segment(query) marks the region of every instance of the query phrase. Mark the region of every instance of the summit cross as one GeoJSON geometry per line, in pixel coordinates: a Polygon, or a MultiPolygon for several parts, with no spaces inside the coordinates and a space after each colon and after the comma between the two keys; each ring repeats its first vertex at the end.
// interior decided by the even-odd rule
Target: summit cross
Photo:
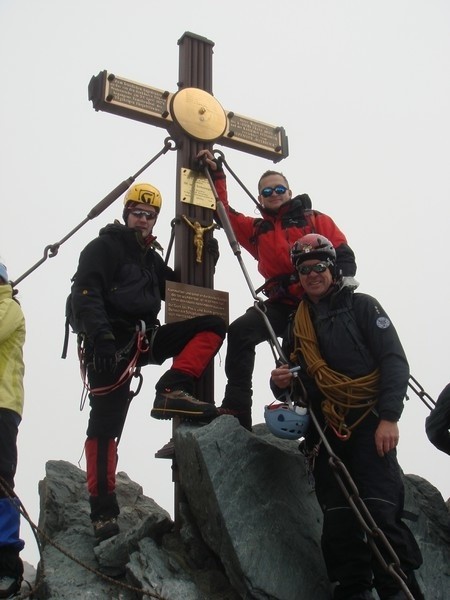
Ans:
{"type": "MultiPolygon", "coordinates": [[[[288,156],[288,142],[283,128],[261,122],[224,110],[212,94],[212,69],[213,41],[186,31],[179,40],[179,70],[178,91],[174,93],[158,89],[129,80],[104,71],[92,77],[89,86],[89,97],[95,110],[108,112],[155,126],[165,128],[176,143],[177,158],[175,238],[174,265],[175,271],[181,283],[213,289],[214,260],[209,253],[205,251],[201,261],[196,260],[196,252],[193,240],[194,233],[182,217],[183,213],[192,222],[197,222],[205,228],[212,224],[215,199],[208,185],[202,188],[195,184],[197,174],[195,170],[197,153],[203,149],[210,149],[216,143],[239,150],[277,162],[288,156]]],[[[202,378],[198,392],[200,399],[213,402],[213,370],[211,366],[202,378]]],[[[205,234],[205,240],[212,236],[212,230],[205,234]]]]}

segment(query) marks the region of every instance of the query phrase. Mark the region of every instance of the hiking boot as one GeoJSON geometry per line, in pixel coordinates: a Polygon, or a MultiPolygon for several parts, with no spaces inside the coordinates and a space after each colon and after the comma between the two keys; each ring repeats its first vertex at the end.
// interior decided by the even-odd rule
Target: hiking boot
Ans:
{"type": "Polygon", "coordinates": [[[14,577],[6,575],[0,576],[0,598],[8,598],[15,594],[20,590],[22,579],[22,577],[14,577]]]}
{"type": "Polygon", "coordinates": [[[155,458],[162,458],[171,459],[175,458],[175,445],[172,437],[166,444],[155,453],[155,458]]]}
{"type": "Polygon", "coordinates": [[[252,431],[252,421],[251,412],[247,410],[240,410],[228,408],[223,406],[219,406],[217,410],[219,416],[225,415],[229,415],[233,416],[238,419],[239,423],[245,428],[250,431],[252,431]]]}
{"type": "Polygon", "coordinates": [[[212,404],[200,401],[187,392],[180,390],[166,390],[162,392],[157,392],[151,413],[151,416],[157,419],[172,419],[175,415],[185,419],[198,420],[206,419],[211,420],[218,416],[217,408],[212,404]]]}
{"type": "Polygon", "coordinates": [[[94,533],[96,539],[96,543],[99,543],[116,535],[120,532],[116,517],[112,517],[108,519],[99,519],[92,522],[94,533]]]}

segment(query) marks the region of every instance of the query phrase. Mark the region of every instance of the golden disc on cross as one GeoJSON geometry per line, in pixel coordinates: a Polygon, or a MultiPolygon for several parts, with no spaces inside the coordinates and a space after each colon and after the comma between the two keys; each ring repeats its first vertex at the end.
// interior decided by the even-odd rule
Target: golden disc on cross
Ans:
{"type": "Polygon", "coordinates": [[[171,103],[171,111],[174,121],[191,137],[200,141],[214,141],[224,134],[227,124],[227,118],[224,110],[218,101],[209,93],[203,90],[196,88],[184,88],[177,92],[173,97],[171,103]]]}

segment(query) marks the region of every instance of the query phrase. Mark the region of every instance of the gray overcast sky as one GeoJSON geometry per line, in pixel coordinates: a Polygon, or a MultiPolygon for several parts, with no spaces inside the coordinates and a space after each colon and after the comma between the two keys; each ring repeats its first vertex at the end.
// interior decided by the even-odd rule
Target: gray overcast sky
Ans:
{"type": "MultiPolygon", "coordinates": [[[[0,0],[0,137],[1,257],[8,266],[11,278],[16,279],[43,256],[45,246],[58,241],[83,220],[91,208],[122,180],[133,174],[163,146],[166,131],[94,110],[86,97],[89,79],[104,69],[130,79],[175,92],[178,74],[178,40],[186,30],[214,41],[214,94],[225,109],[286,127],[291,155],[275,167],[286,173],[294,193],[309,193],[316,208],[331,215],[345,233],[357,256],[359,289],[378,298],[396,325],[410,362],[411,372],[434,399],[450,379],[448,341],[450,331],[448,265],[450,130],[450,5],[447,0],[316,0],[236,2],[113,0],[0,0]]],[[[48,459],[63,459],[76,464],[82,454],[88,411],[78,411],[82,390],[73,335],[67,361],[60,360],[63,337],[65,300],[81,249],[105,223],[121,216],[120,200],[63,245],[58,253],[19,285],[20,298],[27,319],[26,368],[26,406],[20,431],[17,491],[33,519],[38,522],[38,486],[48,459]]],[[[120,447],[119,468],[143,486],[144,492],[174,514],[170,462],[153,458],[155,453],[171,436],[171,423],[154,421],[149,417],[159,367],[147,367],[142,393],[133,401],[120,447]]],[[[438,487],[446,500],[450,495],[449,458],[432,447],[424,433],[425,406],[412,392],[401,421],[400,462],[405,472],[422,476],[438,487]]],[[[217,235],[222,249],[214,287],[230,292],[230,318],[236,318],[253,302],[244,278],[221,230],[217,235]]],[[[139,178],[160,188],[165,204],[156,232],[161,243],[167,247],[170,220],[174,217],[175,153],[168,153],[139,178]]],[[[258,348],[254,387],[254,422],[262,422],[264,405],[272,399],[266,384],[274,361],[267,344],[258,348]]],[[[223,148],[231,166],[254,193],[260,173],[274,166],[270,161],[223,148]]],[[[231,204],[252,215],[254,208],[249,198],[230,181],[231,204]]],[[[216,402],[220,403],[224,386],[225,345],[216,361],[216,402]]],[[[38,553],[26,524],[24,559],[36,563],[38,553]]],[[[243,255],[256,288],[262,283],[252,259],[243,255]]]]}

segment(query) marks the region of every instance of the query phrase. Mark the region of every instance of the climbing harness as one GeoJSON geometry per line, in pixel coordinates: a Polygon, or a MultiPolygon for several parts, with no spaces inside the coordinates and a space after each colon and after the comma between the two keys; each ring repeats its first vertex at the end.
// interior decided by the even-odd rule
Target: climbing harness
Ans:
{"type": "MultiPolygon", "coordinates": [[[[401,588],[408,600],[415,600],[406,584],[407,576],[401,569],[399,559],[385,535],[377,525],[359,494],[357,487],[350,474],[343,462],[333,451],[317,418],[313,409],[310,405],[305,388],[302,384],[296,400],[301,405],[306,405],[312,421],[326,450],[329,456],[329,463],[333,473],[349,505],[367,536],[367,540],[375,557],[383,568],[388,572],[401,588]],[[391,560],[388,564],[380,551],[379,546],[383,548],[391,560]]],[[[242,259],[240,247],[236,238],[225,208],[217,194],[212,178],[206,165],[203,162],[203,169],[208,180],[216,200],[216,209],[220,221],[224,229],[233,252],[237,258],[249,288],[254,299],[254,308],[259,312],[265,323],[269,334],[269,342],[277,365],[289,363],[284,354],[275,333],[265,312],[263,302],[257,295],[242,259]]],[[[232,172],[224,159],[223,153],[220,153],[223,163],[239,183],[238,179],[232,172]]],[[[371,391],[375,380],[370,380],[364,385],[370,385],[371,391]]],[[[257,203],[245,187],[241,184],[246,193],[257,203]]],[[[293,376],[301,383],[296,371],[293,376]]],[[[422,392],[423,397],[426,392],[422,392]]]]}
{"type": "Polygon", "coordinates": [[[10,284],[14,288],[24,279],[34,271],[49,258],[52,258],[57,255],[61,245],[71,237],[89,221],[98,216],[129,188],[140,174],[144,171],[161,156],[171,150],[177,150],[177,143],[170,137],[166,137],[163,148],[134,174],[127,179],[123,181],[92,208],[85,219],[74,228],[59,241],[45,247],[43,257],[13,282],[10,284]]]}
{"type": "Polygon", "coordinates": [[[78,355],[80,367],[80,373],[83,384],[83,388],[80,401],[80,412],[84,409],[86,400],[89,393],[98,396],[106,395],[117,389],[133,377],[138,378],[138,384],[135,390],[129,390],[129,397],[125,417],[132,399],[139,394],[143,383],[143,378],[140,367],[138,365],[139,358],[142,354],[147,353],[151,354],[151,349],[153,341],[157,328],[153,329],[149,341],[145,323],[142,319],[136,327],[136,332],[128,344],[116,353],[117,364],[124,360],[127,360],[127,365],[114,383],[110,385],[96,388],[90,388],[88,383],[86,358],[83,334],[78,334],[78,355]],[[128,357],[134,346],[136,351],[128,361],[128,357]]]}

